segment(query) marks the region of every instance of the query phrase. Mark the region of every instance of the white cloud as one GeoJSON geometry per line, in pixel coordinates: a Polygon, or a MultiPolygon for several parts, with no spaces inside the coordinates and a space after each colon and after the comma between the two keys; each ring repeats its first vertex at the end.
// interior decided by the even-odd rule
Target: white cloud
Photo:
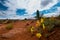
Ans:
{"type": "Polygon", "coordinates": [[[38,9],[38,10],[44,10],[44,9],[48,9],[57,3],[57,0],[51,0],[52,2],[50,2],[46,0],[43,3],[45,3],[46,1],[50,3],[47,6],[45,6],[42,8],[42,4],[41,3],[42,3],[42,0],[8,0],[9,2],[6,2],[6,4],[5,5],[8,6],[10,10],[16,10],[16,9],[20,9],[20,8],[23,9],[24,8],[24,9],[27,9],[28,14],[31,14],[34,12],[38,9]],[[42,8],[42,9],[41,9],[42,8]]]}
{"type": "MultiPolygon", "coordinates": [[[[34,12],[38,9],[40,9],[40,0],[16,0],[12,2],[10,2],[14,5],[10,6],[15,8],[13,9],[21,9],[19,8],[24,9],[22,8],[27,9],[28,14],[32,14],[34,12]],[[13,3],[13,2],[14,2],[15,3],[13,3]]],[[[11,1],[12,0],[10,0],[10,1],[11,1]]]]}
{"type": "MultiPolygon", "coordinates": [[[[31,13],[32,15],[37,9],[41,11],[41,10],[45,10],[48,9],[54,5],[59,1],[55,0],[50,0],[53,2],[51,2],[46,6],[42,8],[42,3],[41,5],[42,0],[7,0],[9,1],[5,1],[5,4],[1,3],[4,5],[8,7],[9,7],[7,11],[3,11],[7,16],[7,18],[11,18],[9,19],[14,18],[16,19],[17,18],[21,19],[20,18],[24,19],[22,18],[28,17],[28,18],[31,17],[31,13]],[[28,16],[17,16],[16,14],[16,10],[19,9],[23,9],[23,8],[27,10],[28,14],[27,13],[28,16]],[[29,16],[29,15],[30,15],[30,16],[29,16]]],[[[48,0],[44,1],[43,3],[47,1],[48,0]]]]}

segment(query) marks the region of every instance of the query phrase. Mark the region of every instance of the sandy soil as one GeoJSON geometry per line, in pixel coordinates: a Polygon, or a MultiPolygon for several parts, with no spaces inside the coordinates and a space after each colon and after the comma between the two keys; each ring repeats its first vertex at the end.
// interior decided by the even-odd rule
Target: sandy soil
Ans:
{"type": "MultiPolygon", "coordinates": [[[[27,28],[32,25],[33,26],[35,26],[36,22],[35,21],[31,22],[33,21],[31,20],[27,21],[17,21],[13,23],[13,29],[9,30],[8,31],[5,27],[8,25],[6,24],[1,24],[0,27],[0,40],[37,40],[39,39],[35,36],[31,37],[31,33],[28,32],[27,28]]],[[[51,35],[53,36],[51,36],[46,39],[42,37],[41,38],[40,40],[60,40],[60,28],[57,28],[53,30],[57,32],[53,34],[51,35]]]]}

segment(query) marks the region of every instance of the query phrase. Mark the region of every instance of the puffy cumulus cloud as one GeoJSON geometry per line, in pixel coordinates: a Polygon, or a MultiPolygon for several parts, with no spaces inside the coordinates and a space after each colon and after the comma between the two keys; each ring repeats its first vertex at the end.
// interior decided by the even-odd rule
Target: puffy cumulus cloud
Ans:
{"type": "Polygon", "coordinates": [[[32,15],[35,11],[36,13],[36,10],[41,10],[39,11],[48,9],[54,5],[59,1],[57,0],[48,0],[50,1],[46,0],[41,1],[43,0],[7,0],[3,2],[6,2],[4,3],[0,2],[1,3],[5,6],[9,8],[5,11],[1,11],[7,15],[6,18],[13,19],[11,18],[17,19],[15,18],[21,19],[22,17],[22,19],[26,17],[29,18],[34,16],[32,15]],[[19,9],[26,9],[27,15],[26,14],[22,16],[16,15],[16,10],[19,9]],[[25,17],[25,15],[26,15],[26,16],[25,17]]]}

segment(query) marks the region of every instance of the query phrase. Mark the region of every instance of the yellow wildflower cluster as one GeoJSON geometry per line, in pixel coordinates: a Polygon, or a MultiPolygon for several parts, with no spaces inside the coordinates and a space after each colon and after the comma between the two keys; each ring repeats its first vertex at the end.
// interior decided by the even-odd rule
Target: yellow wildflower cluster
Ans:
{"type": "MultiPolygon", "coordinates": [[[[44,22],[44,19],[42,18],[39,20],[37,20],[36,25],[36,27],[39,27],[41,24],[43,28],[43,30],[45,30],[45,26],[43,22],[44,22]]],[[[35,34],[37,38],[39,38],[43,35],[41,33],[37,33],[35,34]]],[[[34,32],[35,31],[33,25],[30,30],[33,35],[34,32]]],[[[38,29],[38,31],[39,31],[39,30],[38,29]]]]}
{"type": "Polygon", "coordinates": [[[43,30],[45,30],[45,25],[43,23],[43,30]]]}
{"type": "Polygon", "coordinates": [[[37,20],[36,27],[40,26],[40,22],[41,21],[37,20]]]}
{"type": "Polygon", "coordinates": [[[41,23],[45,22],[44,21],[43,17],[42,19],[41,17],[41,23]]]}
{"type": "Polygon", "coordinates": [[[45,21],[43,20],[45,19],[41,18],[41,22],[43,27],[43,30],[45,30],[45,26],[43,22],[45,21]]]}
{"type": "Polygon", "coordinates": [[[44,20],[42,17],[41,20],[37,20],[36,27],[37,25],[37,27],[41,25],[42,22],[43,24],[44,20]]]}
{"type": "Polygon", "coordinates": [[[36,37],[39,38],[42,36],[41,33],[36,33],[36,37]]]}

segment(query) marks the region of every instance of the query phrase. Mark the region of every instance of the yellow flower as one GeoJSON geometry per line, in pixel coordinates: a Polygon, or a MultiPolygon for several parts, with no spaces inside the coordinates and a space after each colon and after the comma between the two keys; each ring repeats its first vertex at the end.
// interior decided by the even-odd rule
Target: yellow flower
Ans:
{"type": "Polygon", "coordinates": [[[36,25],[37,27],[40,26],[40,23],[38,19],[36,25]]]}
{"type": "Polygon", "coordinates": [[[38,25],[40,23],[38,19],[37,21],[38,25]]]}
{"type": "Polygon", "coordinates": [[[40,38],[42,36],[41,33],[36,33],[36,37],[40,38]]]}
{"type": "Polygon", "coordinates": [[[45,22],[44,21],[43,17],[42,19],[41,17],[41,23],[45,22]]]}
{"type": "Polygon", "coordinates": [[[35,32],[34,31],[34,27],[32,25],[31,29],[31,33],[35,32]]]}
{"type": "Polygon", "coordinates": [[[45,29],[45,25],[43,23],[43,31],[45,29]]]}

